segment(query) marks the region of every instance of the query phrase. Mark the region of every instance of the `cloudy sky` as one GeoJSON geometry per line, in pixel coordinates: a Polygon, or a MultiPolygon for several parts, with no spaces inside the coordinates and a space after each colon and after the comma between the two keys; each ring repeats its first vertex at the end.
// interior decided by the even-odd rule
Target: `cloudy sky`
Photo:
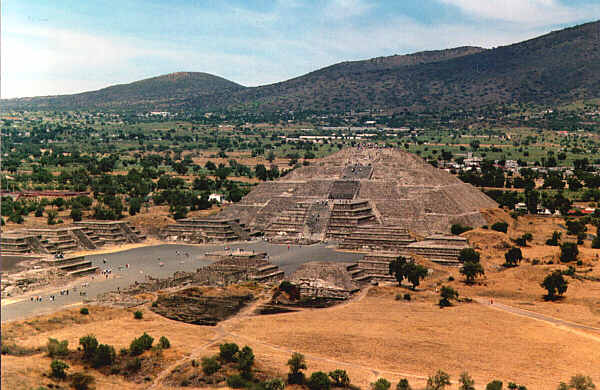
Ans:
{"type": "Polygon", "coordinates": [[[261,1],[124,0],[3,0],[1,12],[1,95],[5,98],[71,93],[90,90],[178,71],[197,71],[215,74],[247,86],[254,86],[285,80],[337,62],[467,45],[491,47],[513,43],[565,27],[600,19],[600,2],[596,0],[326,0],[318,1],[286,0],[261,1]]]}

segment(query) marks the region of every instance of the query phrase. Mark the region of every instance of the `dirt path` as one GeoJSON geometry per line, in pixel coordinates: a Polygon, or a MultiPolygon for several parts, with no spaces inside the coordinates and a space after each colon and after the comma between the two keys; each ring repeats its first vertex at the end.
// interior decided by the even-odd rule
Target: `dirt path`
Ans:
{"type": "Polygon", "coordinates": [[[548,323],[560,328],[594,340],[600,342],[600,328],[593,327],[564,320],[546,315],[496,302],[492,303],[489,298],[475,298],[474,300],[479,303],[492,309],[498,310],[544,322],[548,323]],[[598,335],[591,334],[586,332],[591,332],[598,335]]]}

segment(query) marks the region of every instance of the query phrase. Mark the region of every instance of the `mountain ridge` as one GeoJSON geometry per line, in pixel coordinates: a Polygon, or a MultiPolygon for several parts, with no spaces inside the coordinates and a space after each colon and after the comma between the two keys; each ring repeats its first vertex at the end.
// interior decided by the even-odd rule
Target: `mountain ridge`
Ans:
{"type": "Polygon", "coordinates": [[[600,22],[596,21],[556,31],[517,43],[490,49],[473,46],[466,46],[442,50],[434,50],[355,61],[346,61],[331,65],[288,80],[256,87],[246,87],[220,77],[200,72],[177,72],[79,94],[2,100],[4,108],[69,108],[158,109],[207,111],[216,110],[255,110],[259,111],[306,110],[325,112],[339,112],[357,109],[413,110],[485,106],[491,104],[536,102],[552,104],[582,98],[600,97],[600,22]]]}

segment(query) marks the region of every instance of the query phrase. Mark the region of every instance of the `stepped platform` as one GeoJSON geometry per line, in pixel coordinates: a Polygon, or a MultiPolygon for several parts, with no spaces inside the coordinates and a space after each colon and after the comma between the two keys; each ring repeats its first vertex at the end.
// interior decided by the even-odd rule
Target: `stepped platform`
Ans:
{"type": "Polygon", "coordinates": [[[222,242],[242,240],[248,239],[249,235],[249,230],[242,224],[238,218],[186,218],[177,221],[177,223],[169,225],[161,232],[161,236],[167,240],[200,243],[217,241],[222,242]]]}
{"type": "Polygon", "coordinates": [[[406,245],[415,242],[415,239],[411,237],[407,229],[395,226],[375,225],[359,226],[350,232],[343,232],[332,233],[332,238],[336,238],[340,241],[338,245],[340,249],[358,250],[391,251],[402,251],[406,245]]]}
{"type": "Polygon", "coordinates": [[[356,263],[352,264],[348,267],[348,271],[356,282],[362,284],[375,282],[379,283],[384,282],[396,282],[395,277],[389,274],[389,264],[399,256],[397,253],[369,253],[356,263]]]}
{"type": "Polygon", "coordinates": [[[78,277],[94,273],[96,273],[98,269],[98,266],[91,266],[89,267],[81,268],[67,272],[67,276],[72,277],[78,277]]]}
{"type": "Polygon", "coordinates": [[[292,208],[283,210],[275,219],[264,231],[266,237],[273,241],[285,243],[298,242],[312,243],[321,240],[330,214],[329,203],[326,201],[307,201],[305,202],[296,202],[292,208]]]}
{"type": "Polygon", "coordinates": [[[467,239],[459,236],[452,236],[440,234],[436,234],[425,238],[425,240],[412,243],[406,246],[406,252],[422,256],[437,263],[451,265],[459,265],[461,264],[458,258],[461,250],[470,246],[469,245],[467,239]]]}
{"type": "Polygon", "coordinates": [[[205,254],[206,258],[217,261],[205,267],[216,272],[229,273],[236,272],[245,274],[247,279],[264,283],[282,281],[285,275],[284,271],[280,270],[278,266],[269,262],[266,253],[258,253],[243,251],[214,251],[205,254]]]}
{"type": "Polygon", "coordinates": [[[343,237],[354,230],[359,226],[377,222],[374,214],[368,200],[335,200],[332,207],[326,233],[326,238],[339,239],[343,237]]]}
{"type": "Polygon", "coordinates": [[[309,262],[301,265],[291,276],[290,279],[291,283],[298,287],[299,293],[301,297],[310,299],[343,300],[350,298],[353,293],[359,291],[360,286],[352,277],[348,270],[349,264],[345,263],[315,262],[309,262]]]}
{"type": "Polygon", "coordinates": [[[141,235],[138,230],[132,227],[128,222],[122,221],[81,221],[75,223],[75,226],[81,228],[86,235],[90,234],[90,242],[94,243],[94,242],[111,245],[117,245],[127,243],[137,243],[142,242],[145,238],[145,236],[141,235]]]}

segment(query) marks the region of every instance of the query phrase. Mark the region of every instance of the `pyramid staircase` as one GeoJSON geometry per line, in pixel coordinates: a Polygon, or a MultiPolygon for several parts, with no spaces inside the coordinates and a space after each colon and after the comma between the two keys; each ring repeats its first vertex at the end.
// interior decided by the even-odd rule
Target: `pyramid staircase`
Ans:
{"type": "Polygon", "coordinates": [[[358,227],[364,225],[378,223],[368,200],[362,200],[356,199],[354,200],[335,200],[332,207],[326,234],[327,238],[338,240],[342,239],[358,227]]]}

